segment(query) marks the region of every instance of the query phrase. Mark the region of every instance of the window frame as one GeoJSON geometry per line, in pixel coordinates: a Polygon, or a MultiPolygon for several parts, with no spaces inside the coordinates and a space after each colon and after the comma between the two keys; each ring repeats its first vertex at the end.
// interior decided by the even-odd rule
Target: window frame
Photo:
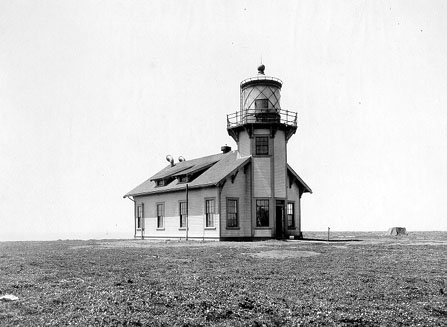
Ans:
{"type": "Polygon", "coordinates": [[[255,150],[254,152],[256,156],[269,156],[270,154],[270,137],[266,135],[258,135],[260,136],[255,136],[254,145],[255,150]],[[266,140],[266,143],[263,142],[266,140]]]}
{"type": "Polygon", "coordinates": [[[239,229],[239,198],[226,198],[226,228],[229,229],[239,229]],[[235,202],[235,212],[230,212],[230,202],[234,202],[233,201],[235,202]],[[235,219],[231,218],[230,220],[230,214],[235,214],[235,219]],[[230,221],[233,221],[234,219],[235,223],[231,225],[230,226],[230,221]]]}
{"type": "Polygon", "coordinates": [[[256,223],[256,228],[269,228],[270,226],[270,202],[268,198],[257,198],[255,202],[256,223]],[[258,208],[265,208],[267,209],[263,211],[267,213],[267,225],[263,225],[262,226],[261,221],[258,216],[258,208]],[[257,203],[261,203],[262,201],[262,205],[261,205],[257,203]]]}
{"type": "Polygon", "coordinates": [[[142,226],[143,226],[142,222],[143,218],[143,209],[144,205],[142,202],[141,204],[137,204],[136,221],[136,228],[137,230],[141,230],[142,226]]]}
{"type": "Polygon", "coordinates": [[[164,230],[165,228],[165,223],[164,225],[165,219],[165,203],[163,202],[159,202],[157,203],[156,204],[156,229],[159,230],[164,230]],[[159,215],[159,205],[161,208],[161,215],[159,215]],[[160,224],[160,217],[161,219],[161,227],[160,224]]]}
{"type": "Polygon", "coordinates": [[[294,229],[296,228],[295,219],[295,202],[291,201],[290,201],[288,202],[287,203],[286,209],[287,211],[287,228],[290,229],[294,229]],[[290,222],[290,218],[292,223],[293,224],[288,223],[290,222]],[[289,205],[291,205],[291,210],[290,209],[289,205]],[[291,213],[289,212],[291,211],[291,213]]]}
{"type": "Polygon", "coordinates": [[[205,198],[205,207],[204,212],[205,210],[205,229],[215,229],[215,222],[216,206],[216,202],[214,197],[210,198],[205,198]],[[208,202],[211,202],[212,200],[212,212],[208,212],[208,210],[210,207],[208,206],[208,202]],[[209,222],[212,222],[212,224],[209,224],[209,222]]]}
{"type": "Polygon", "coordinates": [[[185,201],[179,201],[179,229],[186,229],[187,221],[187,202],[185,201]],[[184,210],[183,212],[185,213],[182,213],[182,205],[184,205],[184,210]]]}

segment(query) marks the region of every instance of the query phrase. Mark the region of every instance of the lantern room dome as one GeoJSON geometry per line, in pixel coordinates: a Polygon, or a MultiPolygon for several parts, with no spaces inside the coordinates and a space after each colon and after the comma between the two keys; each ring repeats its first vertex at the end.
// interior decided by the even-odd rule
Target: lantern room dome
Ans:
{"type": "Polygon", "coordinates": [[[249,86],[258,85],[263,85],[276,87],[280,89],[281,89],[282,85],[282,81],[280,79],[270,76],[266,76],[264,72],[265,70],[265,65],[261,64],[257,69],[259,73],[255,76],[246,79],[242,81],[240,86],[242,90],[243,89],[249,86]]]}

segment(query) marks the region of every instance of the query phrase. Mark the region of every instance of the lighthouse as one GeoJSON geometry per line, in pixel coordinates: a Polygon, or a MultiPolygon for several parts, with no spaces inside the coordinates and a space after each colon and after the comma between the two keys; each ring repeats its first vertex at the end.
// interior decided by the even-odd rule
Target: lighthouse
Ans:
{"type": "MultiPolygon", "coordinates": [[[[297,113],[283,109],[280,104],[282,83],[280,79],[265,75],[265,66],[261,64],[256,76],[243,80],[240,85],[240,111],[227,115],[227,131],[237,144],[239,153],[243,156],[252,156],[251,172],[252,177],[252,209],[256,216],[254,228],[259,235],[272,233],[272,228],[276,237],[281,238],[287,235],[287,227],[297,228],[285,219],[289,213],[297,209],[292,207],[292,203],[288,200],[287,173],[288,169],[287,162],[287,142],[297,129],[297,113]]],[[[293,206],[297,206],[295,200],[293,206]]]]}
{"type": "Polygon", "coordinates": [[[173,156],[167,155],[170,164],[123,196],[133,201],[135,234],[135,238],[170,239],[247,240],[298,238],[302,237],[301,226],[301,198],[304,193],[312,193],[311,189],[287,163],[287,142],[297,129],[297,113],[283,109],[280,104],[282,84],[281,79],[265,75],[265,65],[260,65],[255,76],[243,80],[240,84],[240,107],[236,112],[227,115],[227,132],[237,143],[237,149],[233,150],[227,145],[221,147],[221,152],[203,157],[187,160],[183,157],[176,162],[173,156]]]}

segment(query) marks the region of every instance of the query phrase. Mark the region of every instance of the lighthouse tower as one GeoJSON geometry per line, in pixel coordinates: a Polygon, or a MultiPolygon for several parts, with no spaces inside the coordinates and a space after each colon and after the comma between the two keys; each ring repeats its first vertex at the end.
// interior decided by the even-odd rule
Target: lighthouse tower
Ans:
{"type": "MultiPolygon", "coordinates": [[[[232,114],[227,115],[227,130],[229,134],[236,142],[240,156],[252,156],[251,174],[252,178],[251,194],[253,229],[254,227],[253,237],[275,237],[279,238],[295,236],[287,221],[288,213],[293,206],[293,211],[299,213],[299,199],[292,199],[288,194],[290,182],[290,168],[287,164],[287,142],[297,129],[297,113],[282,109],[280,104],[282,83],[279,79],[265,75],[265,65],[260,65],[256,76],[243,80],[240,85],[240,110],[232,114]]],[[[300,235],[300,226],[294,226],[298,232],[300,235]]]]}

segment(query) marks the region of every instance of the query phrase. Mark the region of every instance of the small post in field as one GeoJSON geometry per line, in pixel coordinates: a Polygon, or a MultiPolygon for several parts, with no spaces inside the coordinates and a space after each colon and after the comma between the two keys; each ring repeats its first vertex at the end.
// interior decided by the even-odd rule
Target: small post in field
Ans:
{"type": "Polygon", "coordinates": [[[330,239],[330,227],[328,227],[328,232],[327,239],[328,243],[330,239]]]}

